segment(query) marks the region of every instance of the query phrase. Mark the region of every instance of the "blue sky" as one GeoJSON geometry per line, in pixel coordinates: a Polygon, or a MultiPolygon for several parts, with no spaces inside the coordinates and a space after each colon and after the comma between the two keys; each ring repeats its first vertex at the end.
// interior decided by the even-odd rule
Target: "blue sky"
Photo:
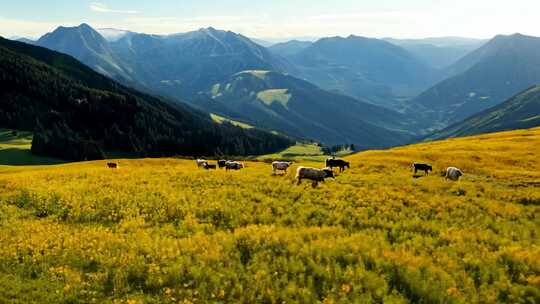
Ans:
{"type": "Polygon", "coordinates": [[[540,36],[540,0],[534,0],[379,0],[375,1],[369,0],[236,0],[161,0],[149,1],[103,0],[92,1],[80,0],[0,0],[0,35],[38,37],[60,25],[71,26],[86,22],[96,28],[110,27],[148,33],[165,34],[190,31],[209,26],[235,31],[249,36],[270,39],[321,36],[345,36],[352,34],[374,37],[416,38],[440,36],[456,36],[489,38],[497,34],[508,34],[519,32],[526,34],[540,36]]]}

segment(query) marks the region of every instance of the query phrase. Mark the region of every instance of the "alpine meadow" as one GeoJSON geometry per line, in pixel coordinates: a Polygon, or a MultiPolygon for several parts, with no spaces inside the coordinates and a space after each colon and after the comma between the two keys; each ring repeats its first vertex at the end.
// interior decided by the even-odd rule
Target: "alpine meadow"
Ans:
{"type": "Polygon", "coordinates": [[[364,302],[404,303],[413,302],[440,303],[534,303],[540,296],[540,250],[538,246],[540,202],[540,151],[534,148],[540,144],[540,128],[416,145],[385,151],[364,152],[347,158],[356,165],[315,190],[307,183],[294,188],[294,175],[272,176],[266,162],[248,162],[244,171],[235,172],[194,170],[193,161],[173,159],[119,160],[120,168],[114,172],[101,161],[39,167],[0,167],[1,204],[0,233],[1,301],[31,302],[40,299],[50,302],[128,303],[269,302],[333,303],[364,302]],[[468,176],[459,183],[449,183],[437,172],[449,164],[458,164],[468,176]],[[436,169],[433,175],[412,178],[410,158],[433,162],[436,169]]]}
{"type": "Polygon", "coordinates": [[[221,303],[418,304],[540,304],[540,37],[537,0],[409,1],[336,0],[331,2],[302,0],[150,1],[18,1],[0,2],[0,304],[177,304],[221,303]]]}

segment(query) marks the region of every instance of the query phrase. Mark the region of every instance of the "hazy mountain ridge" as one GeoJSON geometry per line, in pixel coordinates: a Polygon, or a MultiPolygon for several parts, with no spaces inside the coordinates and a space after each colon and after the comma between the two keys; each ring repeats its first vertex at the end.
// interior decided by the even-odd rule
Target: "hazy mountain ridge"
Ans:
{"type": "Polygon", "coordinates": [[[398,100],[414,96],[438,80],[437,72],[421,62],[411,54],[400,47],[382,40],[355,36],[344,37],[323,38],[312,44],[295,55],[292,61],[299,66],[301,77],[316,84],[324,89],[340,92],[347,95],[368,100],[375,104],[395,108],[399,106],[398,100]]]}
{"type": "Polygon", "coordinates": [[[451,137],[465,136],[511,130],[531,128],[540,125],[540,85],[537,85],[513,97],[499,105],[477,114],[430,136],[429,139],[441,139],[451,137]]]}
{"type": "Polygon", "coordinates": [[[323,90],[310,83],[292,76],[270,71],[245,71],[232,76],[226,81],[214,85],[205,96],[208,98],[199,100],[204,108],[210,108],[222,114],[241,119],[264,128],[278,130],[294,136],[316,140],[328,144],[353,143],[360,147],[381,147],[403,143],[410,141],[413,137],[412,132],[405,127],[407,118],[402,114],[345,96],[323,90]]]}
{"type": "Polygon", "coordinates": [[[460,121],[472,115],[497,105],[518,93],[540,82],[540,38],[516,34],[509,36],[497,36],[481,48],[475,51],[458,62],[451,68],[455,71],[465,70],[465,71],[445,80],[426,91],[412,101],[421,105],[426,108],[426,117],[440,127],[445,127],[460,121]]]}
{"type": "Polygon", "coordinates": [[[220,31],[213,28],[208,28],[182,34],[163,36],[140,34],[130,35],[111,43],[111,47],[134,72],[137,76],[138,80],[147,86],[173,96],[188,98],[214,83],[242,70],[249,69],[267,69],[282,71],[286,69],[284,60],[273,55],[267,50],[243,36],[227,31],[220,31]]]}
{"type": "Polygon", "coordinates": [[[274,53],[284,57],[289,58],[296,55],[303,50],[314,43],[310,41],[291,40],[286,42],[274,44],[267,49],[274,53]]]}

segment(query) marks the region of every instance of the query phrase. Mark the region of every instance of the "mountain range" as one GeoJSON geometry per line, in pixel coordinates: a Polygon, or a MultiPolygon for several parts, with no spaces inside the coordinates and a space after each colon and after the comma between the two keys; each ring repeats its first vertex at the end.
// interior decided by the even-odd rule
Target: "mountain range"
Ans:
{"type": "Polygon", "coordinates": [[[433,84],[439,79],[436,70],[429,67],[402,48],[382,40],[355,36],[350,36],[346,38],[339,37],[323,38],[301,50],[289,58],[300,69],[299,76],[325,89],[370,101],[375,104],[395,108],[399,107],[398,100],[416,95],[433,84]]]}
{"type": "Polygon", "coordinates": [[[0,38],[0,127],[34,131],[32,152],[36,154],[74,160],[99,159],[104,157],[104,152],[117,151],[143,156],[188,155],[251,155],[280,150],[294,143],[285,137],[256,129],[246,129],[226,123],[216,124],[209,114],[193,109],[185,104],[175,104],[126,87],[94,71],[72,57],[40,47],[0,38]]]}
{"type": "Polygon", "coordinates": [[[441,37],[437,38],[411,39],[401,39],[385,38],[384,40],[399,46],[403,48],[431,67],[439,69],[444,69],[453,64],[471,52],[477,49],[487,42],[487,40],[481,39],[464,38],[458,37],[441,37]]]}
{"type": "Polygon", "coordinates": [[[295,40],[264,47],[265,41],[255,42],[244,36],[228,31],[206,28],[191,32],[168,35],[152,35],[114,29],[95,30],[85,24],[69,28],[61,27],[39,39],[36,44],[71,55],[102,74],[113,78],[123,84],[174,100],[185,102],[205,112],[212,112],[264,128],[281,131],[297,137],[314,139],[326,143],[349,141],[359,146],[380,147],[409,142],[438,131],[497,105],[534,84],[540,83],[538,54],[540,49],[539,38],[520,35],[498,36],[489,41],[454,37],[433,38],[416,40],[376,39],[356,36],[323,38],[314,42],[295,40]],[[333,113],[322,117],[313,115],[313,111],[322,111],[326,114],[331,108],[333,113]],[[353,125],[362,132],[353,131],[347,125],[353,125]]]}
{"type": "Polygon", "coordinates": [[[455,75],[439,83],[415,98],[412,102],[425,107],[425,118],[433,123],[434,127],[445,127],[458,122],[470,116],[497,105],[518,93],[540,82],[540,38],[516,34],[508,36],[498,36],[488,42],[479,49],[474,51],[448,68],[455,75]]]}
{"type": "Polygon", "coordinates": [[[283,57],[292,57],[296,55],[305,49],[313,44],[313,42],[309,41],[292,40],[290,41],[284,42],[273,45],[267,48],[272,52],[283,57]]]}
{"type": "Polygon", "coordinates": [[[100,73],[109,77],[125,81],[134,81],[133,77],[128,69],[121,64],[119,58],[112,52],[106,39],[87,24],[82,24],[77,27],[59,27],[54,32],[46,34],[36,41],[35,45],[45,47],[62,53],[71,55],[100,73]]]}

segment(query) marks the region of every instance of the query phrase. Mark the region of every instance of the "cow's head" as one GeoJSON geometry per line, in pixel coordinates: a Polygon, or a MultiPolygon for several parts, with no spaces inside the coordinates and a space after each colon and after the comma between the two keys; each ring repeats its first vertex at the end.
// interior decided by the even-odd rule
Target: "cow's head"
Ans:
{"type": "Polygon", "coordinates": [[[349,168],[350,170],[350,162],[345,162],[345,167],[349,168]]]}
{"type": "Polygon", "coordinates": [[[334,174],[332,170],[328,168],[326,168],[322,169],[323,173],[324,171],[326,175],[325,178],[335,178],[334,174]]]}
{"type": "Polygon", "coordinates": [[[427,168],[428,171],[432,172],[433,170],[432,166],[430,165],[428,165],[427,168]]]}

